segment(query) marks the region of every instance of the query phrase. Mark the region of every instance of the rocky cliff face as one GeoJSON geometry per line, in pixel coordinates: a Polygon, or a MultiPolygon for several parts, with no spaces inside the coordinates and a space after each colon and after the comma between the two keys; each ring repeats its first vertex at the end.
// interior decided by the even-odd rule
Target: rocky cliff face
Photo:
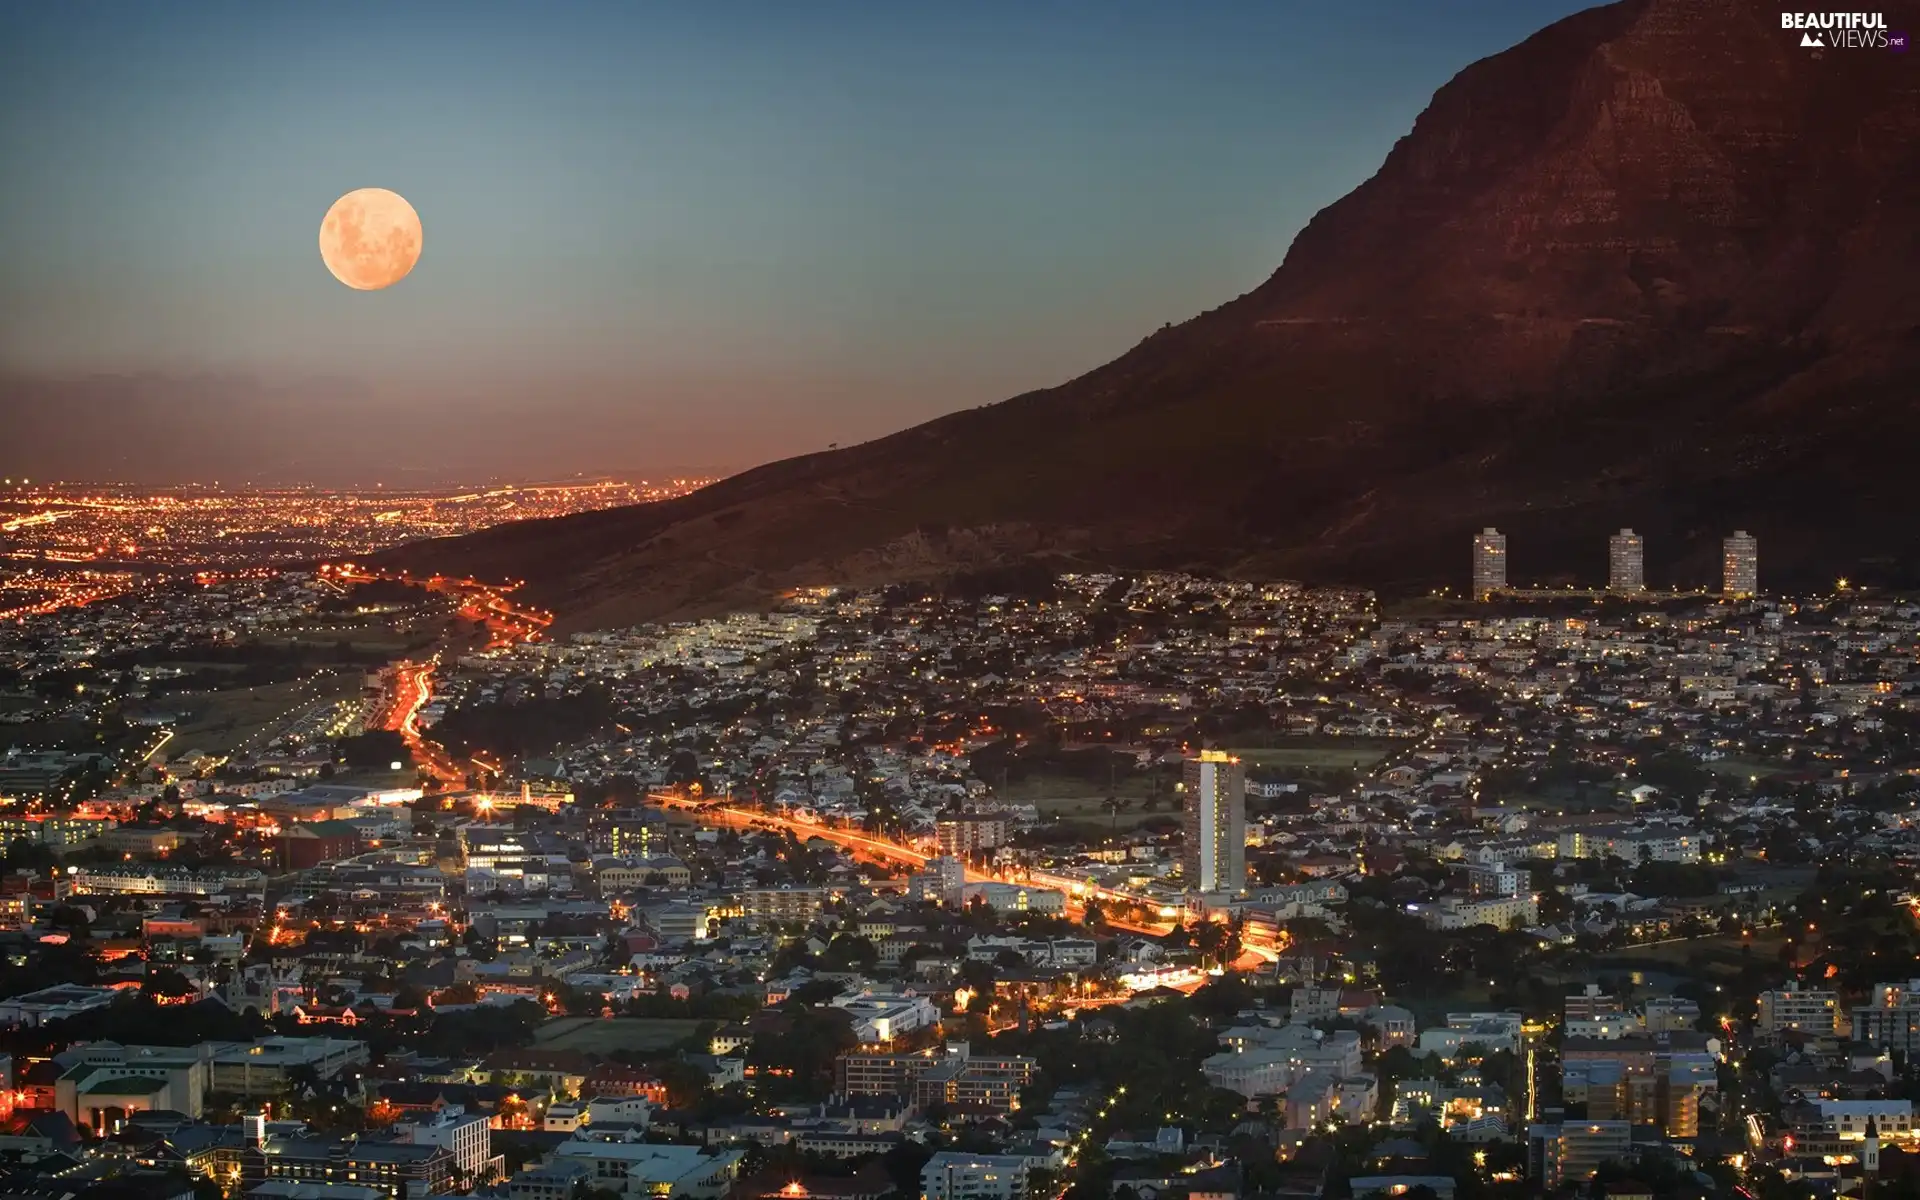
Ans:
{"type": "MultiPolygon", "coordinates": [[[[1862,49],[1804,50],[1773,8],[1741,0],[1630,0],[1578,14],[1463,72],[1444,87],[1371,179],[1311,221],[1265,285],[1060,388],[960,414],[867,445],[764,467],[673,504],[500,530],[403,552],[409,561],[532,578],[542,597],[586,624],[628,620],[691,606],[743,602],[782,585],[831,578],[882,579],[1041,553],[1074,562],[1192,565],[1410,585],[1453,580],[1464,571],[1466,534],[1485,522],[1510,529],[1516,575],[1598,574],[1604,531],[1628,523],[1649,534],[1649,564],[1662,580],[1705,582],[1721,535],[1736,524],[1759,533],[1770,580],[1859,568],[1891,579],[1919,540],[1902,480],[1919,432],[1909,386],[1920,359],[1920,56],[1862,49]]],[[[1920,3],[1887,5],[1890,28],[1920,27],[1920,3]]]]}

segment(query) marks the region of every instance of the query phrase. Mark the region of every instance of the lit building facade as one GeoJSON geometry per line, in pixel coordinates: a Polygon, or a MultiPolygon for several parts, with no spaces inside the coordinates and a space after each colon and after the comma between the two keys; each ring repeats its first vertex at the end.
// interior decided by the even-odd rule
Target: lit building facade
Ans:
{"type": "Polygon", "coordinates": [[[1240,891],[1245,888],[1245,769],[1241,761],[1220,751],[1204,751],[1184,763],[1184,825],[1183,868],[1188,890],[1204,893],[1240,891]]]}
{"type": "Polygon", "coordinates": [[[922,1169],[922,1200],[1018,1200],[1026,1195],[1028,1182],[1028,1159],[1018,1156],[983,1155],[944,1151],[935,1154],[922,1169]]]}
{"type": "Polygon", "coordinates": [[[1590,1120],[1531,1126],[1528,1131],[1529,1173],[1535,1185],[1553,1189],[1565,1182],[1582,1181],[1591,1178],[1602,1164],[1627,1161],[1632,1155],[1632,1123],[1622,1120],[1590,1120]]]}
{"type": "Polygon", "coordinates": [[[1766,1041],[1778,1041],[1783,1033],[1793,1032],[1823,1037],[1834,1037],[1841,1027],[1841,1013],[1836,992],[1825,989],[1803,989],[1797,982],[1789,982],[1783,988],[1759,993],[1756,1034],[1766,1041]]]}
{"type": "Polygon", "coordinates": [[[1883,983],[1874,988],[1866,1001],[1854,1007],[1850,1012],[1851,1035],[1854,1040],[1899,1053],[1910,1059],[1920,1051],[1920,978],[1897,983],[1883,983]]]}
{"type": "Polygon", "coordinates": [[[966,813],[936,818],[936,842],[941,855],[964,859],[988,852],[1005,844],[1009,831],[1009,823],[1004,815],[996,813],[966,813]]]}
{"type": "Polygon", "coordinates": [[[1491,594],[1508,588],[1507,557],[1507,537],[1490,525],[1475,537],[1473,551],[1473,592],[1475,600],[1487,600],[1491,594]]]}
{"type": "Polygon", "coordinates": [[[1643,538],[1629,528],[1623,528],[1609,539],[1609,568],[1608,591],[1621,593],[1634,593],[1646,591],[1643,538]]]}
{"type": "Polygon", "coordinates": [[[1746,598],[1757,594],[1757,539],[1742,529],[1723,540],[1723,594],[1730,598],[1746,598]]]}

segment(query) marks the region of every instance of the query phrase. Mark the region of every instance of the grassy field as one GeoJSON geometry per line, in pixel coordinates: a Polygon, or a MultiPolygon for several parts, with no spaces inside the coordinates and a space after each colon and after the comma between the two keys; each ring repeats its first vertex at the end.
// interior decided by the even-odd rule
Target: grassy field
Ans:
{"type": "Polygon", "coordinates": [[[535,1031],[535,1041],[542,1049],[565,1050],[604,1055],[621,1050],[646,1052],[663,1050],[692,1035],[702,1022],[688,1019],[669,1019],[569,1017],[548,1021],[535,1031]]]}
{"type": "Polygon", "coordinates": [[[329,652],[344,641],[356,652],[377,652],[397,657],[431,645],[435,639],[435,631],[403,633],[373,625],[351,626],[330,625],[313,628],[291,627],[260,639],[263,645],[286,647],[295,646],[329,652]]]}
{"type": "Polygon", "coordinates": [[[178,699],[194,715],[178,727],[168,750],[172,755],[193,749],[215,755],[229,753],[244,744],[262,743],[294,718],[319,706],[360,695],[364,676],[362,670],[351,668],[312,679],[184,696],[178,699]]]}
{"type": "Polygon", "coordinates": [[[1791,772],[1794,768],[1784,763],[1776,761],[1740,758],[1728,758],[1707,762],[1703,764],[1710,772],[1724,777],[1743,778],[1757,777],[1762,778],[1791,772]]]}
{"type": "Polygon", "coordinates": [[[116,739],[105,739],[97,726],[87,721],[59,720],[0,725],[0,751],[15,745],[32,748],[55,748],[76,753],[105,753],[129,746],[143,745],[151,740],[152,732],[136,730],[116,739]]]}
{"type": "Polygon", "coordinates": [[[1412,744],[1409,739],[1312,737],[1308,738],[1276,738],[1267,746],[1232,747],[1229,752],[1239,757],[1250,767],[1309,772],[1342,769],[1366,770],[1391,754],[1412,744]]]}
{"type": "Polygon", "coordinates": [[[1670,941],[1649,945],[1628,947],[1595,956],[1595,967],[1643,966],[1710,977],[1735,975],[1749,965],[1775,963],[1786,938],[1782,930],[1759,930],[1750,938],[1738,936],[1717,936],[1670,941]]]}
{"type": "MultiPolygon", "coordinates": [[[[1093,780],[1058,772],[1037,772],[1007,783],[1000,793],[1009,803],[1034,805],[1043,818],[1082,822],[1106,828],[1130,829],[1156,817],[1176,815],[1180,810],[1180,797],[1174,790],[1179,775],[1170,769],[1154,774],[1136,774],[1120,778],[1110,790],[1105,780],[1093,780]],[[1104,807],[1110,793],[1125,803],[1117,816],[1104,807]]],[[[1376,738],[1292,737],[1278,734],[1230,749],[1250,767],[1291,775],[1314,776],[1345,769],[1365,771],[1410,743],[1404,739],[1376,738]]]]}
{"type": "Polygon", "coordinates": [[[1178,813],[1177,797],[1164,786],[1161,791],[1156,811],[1147,811],[1146,804],[1155,794],[1153,779],[1144,775],[1119,779],[1110,792],[1106,784],[1064,774],[1036,773],[1009,783],[1000,794],[1011,804],[1032,804],[1043,818],[1093,823],[1104,827],[1131,828],[1152,817],[1178,813]],[[1126,803],[1117,816],[1104,808],[1105,800],[1110,794],[1126,803]]]}

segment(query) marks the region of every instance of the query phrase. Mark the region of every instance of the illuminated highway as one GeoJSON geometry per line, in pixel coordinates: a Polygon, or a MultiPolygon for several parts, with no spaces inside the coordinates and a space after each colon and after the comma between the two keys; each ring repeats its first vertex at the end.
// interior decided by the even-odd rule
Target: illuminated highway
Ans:
{"type": "MultiPolygon", "coordinates": [[[[655,793],[649,798],[662,806],[695,812],[703,822],[735,828],[767,828],[787,831],[802,839],[819,837],[858,854],[918,868],[927,864],[930,855],[898,842],[842,827],[808,822],[755,810],[722,804],[705,804],[668,793],[655,793]]],[[[1104,888],[1040,872],[1011,877],[987,873],[968,866],[965,872],[966,881],[1026,883],[1061,891],[1067,896],[1067,916],[1083,921],[1087,899],[1167,911],[1147,897],[1104,888]]],[[[1148,936],[1165,936],[1178,925],[1177,918],[1154,924],[1132,922],[1108,913],[1105,922],[1112,928],[1148,936]]],[[[1275,948],[1249,946],[1233,970],[1254,970],[1278,958],[1275,948]]],[[[1196,978],[1188,986],[1199,987],[1205,980],[1196,978]]]]}
{"type": "MultiPolygon", "coordinates": [[[[321,578],[342,585],[364,584],[381,580],[396,581],[459,599],[462,619],[484,623],[490,634],[488,649],[502,648],[536,638],[553,621],[551,612],[513,606],[505,596],[519,584],[498,587],[467,579],[436,575],[422,580],[407,573],[376,573],[350,563],[339,567],[322,566],[321,578]]],[[[442,656],[438,652],[426,660],[395,663],[375,726],[400,733],[420,768],[442,785],[454,790],[467,786],[470,771],[443,747],[424,735],[419,726],[419,713],[432,699],[434,674],[442,656]]],[[[498,764],[475,761],[486,770],[498,771],[498,764]]]]}
{"type": "Polygon", "coordinates": [[[33,601],[0,609],[0,621],[18,621],[68,608],[79,607],[125,595],[135,588],[135,579],[129,575],[100,575],[90,572],[78,577],[42,580],[36,576],[13,581],[14,590],[31,590],[38,593],[33,601]]]}

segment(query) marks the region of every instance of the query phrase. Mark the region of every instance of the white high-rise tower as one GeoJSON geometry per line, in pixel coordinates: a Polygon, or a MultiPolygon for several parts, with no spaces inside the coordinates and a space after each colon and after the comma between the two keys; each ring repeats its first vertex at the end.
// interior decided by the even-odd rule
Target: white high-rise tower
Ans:
{"type": "Polygon", "coordinates": [[[1629,528],[1623,528],[1609,539],[1609,568],[1608,591],[1620,593],[1636,593],[1646,591],[1644,565],[1644,543],[1642,537],[1629,528]]]}
{"type": "Polygon", "coordinates": [[[1473,551],[1473,596],[1476,601],[1485,601],[1494,592],[1505,590],[1508,586],[1507,563],[1507,537],[1490,525],[1475,537],[1473,551]]]}
{"type": "Polygon", "coordinates": [[[1757,539],[1743,530],[1738,530],[1723,541],[1723,595],[1729,598],[1746,598],[1757,594],[1757,539]]]}
{"type": "Polygon", "coordinates": [[[1183,871],[1188,890],[1200,892],[1237,892],[1245,888],[1245,769],[1240,760],[1219,751],[1204,751],[1184,762],[1184,821],[1183,871]]]}

